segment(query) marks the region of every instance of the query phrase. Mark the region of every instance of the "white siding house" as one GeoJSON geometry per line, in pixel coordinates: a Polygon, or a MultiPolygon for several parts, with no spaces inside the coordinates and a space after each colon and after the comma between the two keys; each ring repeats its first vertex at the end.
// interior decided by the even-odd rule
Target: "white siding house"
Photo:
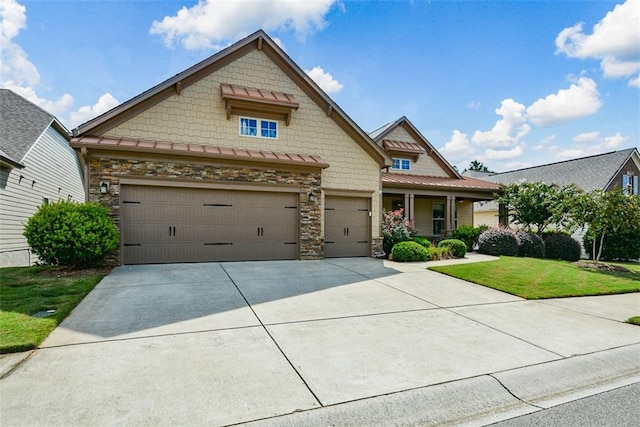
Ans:
{"type": "Polygon", "coordinates": [[[42,109],[7,89],[0,89],[0,96],[0,187],[0,267],[13,266],[24,266],[32,264],[35,260],[23,235],[24,225],[41,204],[64,199],[84,202],[85,196],[79,160],[75,152],[69,145],[69,133],[57,119],[42,109]]]}

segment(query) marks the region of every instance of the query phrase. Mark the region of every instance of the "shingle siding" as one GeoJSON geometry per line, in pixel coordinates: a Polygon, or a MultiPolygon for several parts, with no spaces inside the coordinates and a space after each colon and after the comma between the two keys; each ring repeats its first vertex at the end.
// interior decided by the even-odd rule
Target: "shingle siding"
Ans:
{"type": "Polygon", "coordinates": [[[22,160],[25,168],[9,170],[2,168],[0,176],[0,238],[0,266],[16,265],[16,263],[24,265],[29,263],[28,246],[23,234],[25,223],[43,202],[43,198],[48,198],[51,202],[61,199],[67,199],[70,194],[72,200],[84,202],[84,193],[79,162],[75,153],[65,138],[50,126],[31,148],[22,160]]]}
{"type": "MultiPolygon", "coordinates": [[[[420,154],[416,162],[411,161],[411,169],[407,171],[393,169],[393,173],[430,176],[435,177],[450,177],[435,160],[429,154],[420,154]]],[[[419,143],[404,129],[400,126],[398,126],[385,136],[385,139],[407,142],[419,143]]],[[[394,154],[392,157],[408,158],[408,157],[394,154]]]]}

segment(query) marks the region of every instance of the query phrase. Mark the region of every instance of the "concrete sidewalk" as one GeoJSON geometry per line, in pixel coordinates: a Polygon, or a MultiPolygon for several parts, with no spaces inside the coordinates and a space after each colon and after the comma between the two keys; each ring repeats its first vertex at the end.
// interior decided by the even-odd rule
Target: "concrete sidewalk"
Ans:
{"type": "Polygon", "coordinates": [[[640,311],[640,294],[534,301],[526,300],[429,271],[420,264],[400,264],[365,258],[316,261],[254,262],[128,266],[115,268],[30,357],[0,380],[0,420],[7,425],[227,425],[245,423],[256,425],[479,425],[506,419],[640,380],[640,328],[622,322],[640,311]]]}

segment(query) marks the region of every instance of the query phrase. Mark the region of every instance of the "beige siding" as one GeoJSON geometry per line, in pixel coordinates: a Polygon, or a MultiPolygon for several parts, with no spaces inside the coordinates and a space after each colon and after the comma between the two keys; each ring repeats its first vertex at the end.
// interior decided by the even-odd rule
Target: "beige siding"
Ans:
{"type": "Polygon", "coordinates": [[[498,211],[496,210],[493,211],[474,212],[474,226],[486,225],[491,227],[499,225],[498,215],[498,211]]]}
{"type": "Polygon", "coordinates": [[[465,225],[469,225],[474,226],[473,203],[469,201],[465,201],[457,204],[457,226],[465,225]]]}
{"type": "Polygon", "coordinates": [[[299,87],[262,52],[253,51],[183,90],[180,96],[175,95],[113,129],[108,132],[108,136],[138,139],[180,142],[283,152],[313,154],[319,155],[331,165],[323,171],[322,180],[323,188],[372,192],[372,237],[379,237],[380,200],[379,191],[381,187],[378,164],[307,96],[299,87]],[[286,126],[282,120],[278,122],[279,139],[266,139],[239,136],[239,116],[233,114],[228,121],[220,93],[220,83],[228,83],[290,93],[299,101],[300,107],[293,115],[290,126],[286,126]]]}
{"type": "Polygon", "coordinates": [[[418,235],[426,236],[430,236],[433,232],[432,221],[432,200],[423,198],[415,198],[414,214],[415,216],[414,221],[414,225],[417,230],[418,235]]]}
{"type": "MultiPolygon", "coordinates": [[[[0,178],[0,244],[0,266],[15,265],[15,252],[22,251],[26,253],[28,246],[23,234],[25,223],[43,202],[43,198],[48,198],[51,202],[70,198],[75,201],[84,202],[85,198],[79,163],[75,153],[66,140],[50,127],[43,134],[27,154],[22,162],[26,168],[9,170],[3,169],[0,178]]],[[[28,263],[28,256],[21,256],[24,262],[20,264],[28,263]]]]}
{"type": "MultiPolygon", "coordinates": [[[[433,158],[427,154],[421,154],[418,158],[416,162],[411,161],[411,170],[407,171],[397,170],[391,170],[395,173],[402,173],[414,175],[421,175],[437,177],[447,177],[449,176],[433,158]]],[[[417,143],[417,142],[405,129],[400,126],[398,126],[386,136],[385,139],[417,143]]],[[[402,158],[402,156],[393,155],[393,157],[397,157],[402,158]]]]}

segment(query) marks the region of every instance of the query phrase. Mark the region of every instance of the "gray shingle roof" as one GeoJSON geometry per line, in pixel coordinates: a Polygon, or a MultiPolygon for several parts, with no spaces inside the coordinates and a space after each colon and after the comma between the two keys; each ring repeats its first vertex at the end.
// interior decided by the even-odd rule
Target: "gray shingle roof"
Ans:
{"type": "Polygon", "coordinates": [[[54,116],[48,113],[39,107],[8,89],[0,89],[0,150],[4,152],[8,158],[17,162],[21,162],[25,155],[40,136],[53,122],[57,122],[54,116]]]}
{"type": "Polygon", "coordinates": [[[619,170],[627,161],[636,148],[622,150],[565,161],[543,165],[485,176],[483,179],[503,184],[510,184],[523,181],[553,183],[563,186],[571,184],[575,184],[586,192],[598,189],[604,190],[619,170]]]}

